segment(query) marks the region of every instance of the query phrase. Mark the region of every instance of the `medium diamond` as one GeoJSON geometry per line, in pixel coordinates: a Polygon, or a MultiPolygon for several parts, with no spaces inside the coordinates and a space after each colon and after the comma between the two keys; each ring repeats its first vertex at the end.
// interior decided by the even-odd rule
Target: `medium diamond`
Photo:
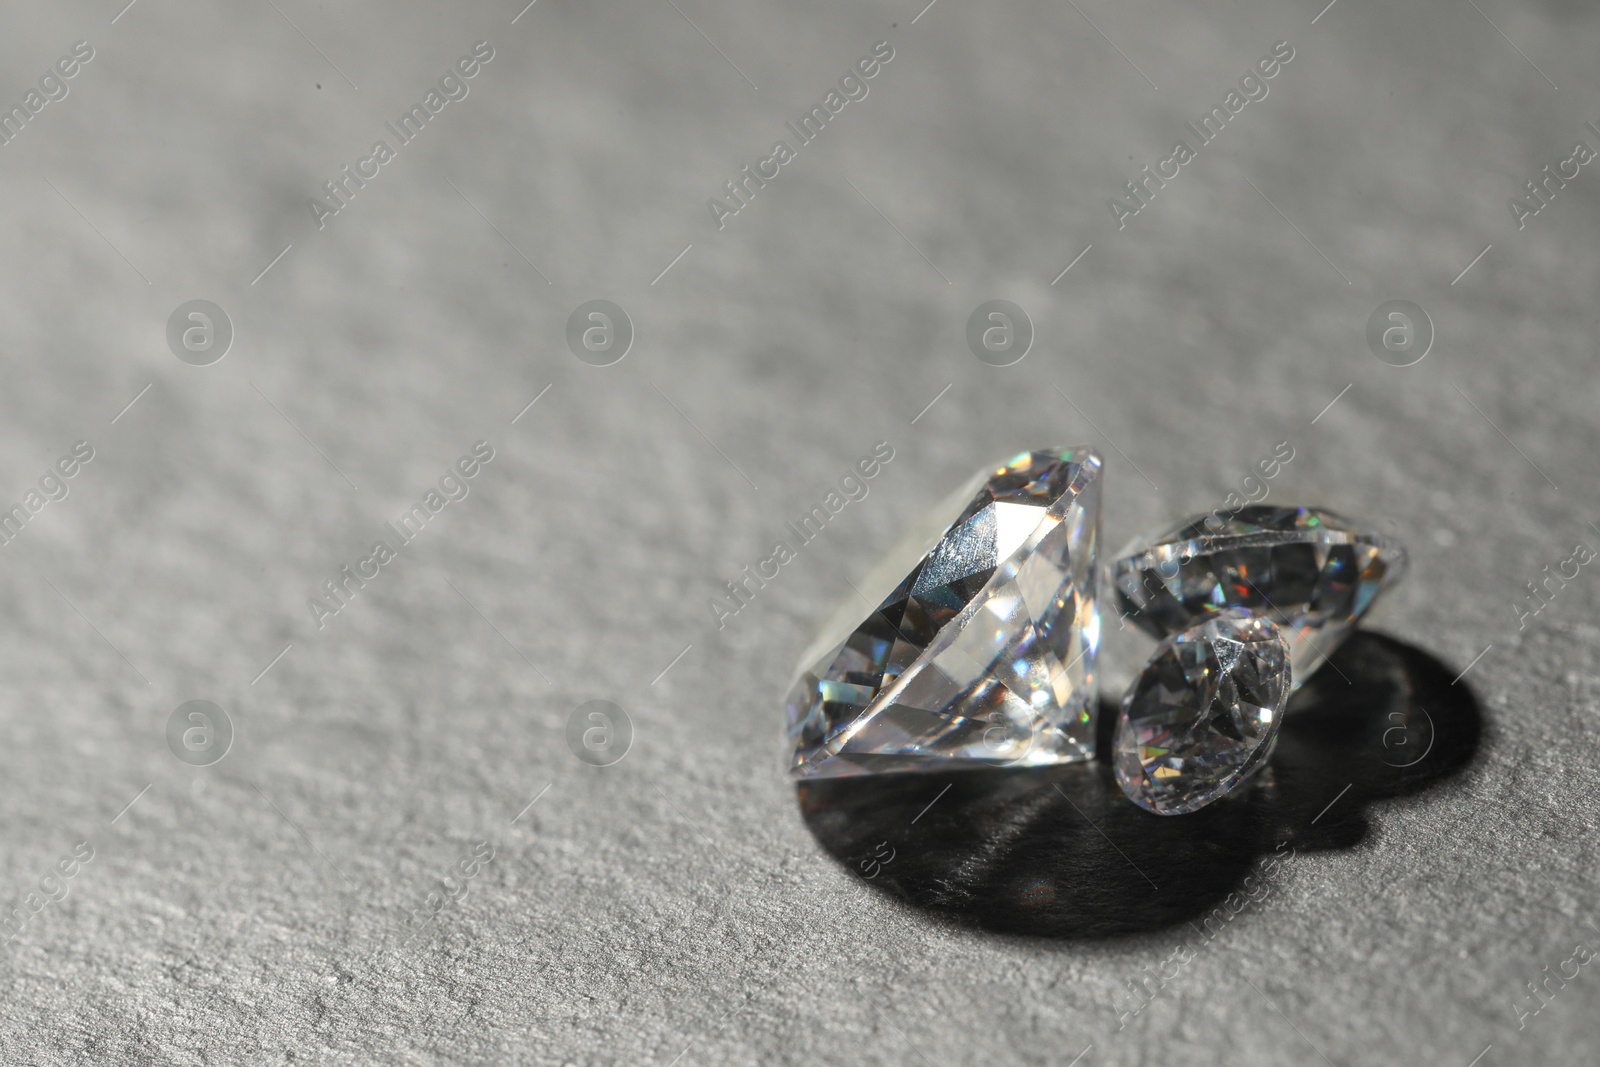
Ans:
{"type": "Polygon", "coordinates": [[[1243,608],[1270,618],[1284,630],[1294,666],[1294,683],[1298,687],[1326,661],[1385,589],[1394,584],[1404,572],[1407,555],[1397,543],[1323,508],[1247,506],[1225,518],[1215,513],[1193,517],[1126,547],[1112,567],[1115,593],[1121,612],[1156,638],[1173,634],[1227,608],[1243,608]]]}
{"type": "Polygon", "coordinates": [[[1115,777],[1129,798],[1146,809],[1165,816],[1191,812],[1221,797],[1261,767],[1272,749],[1290,686],[1290,651],[1279,629],[1269,620],[1240,611],[1229,611],[1207,619],[1163,641],[1127,693],[1114,736],[1115,777]]]}
{"type": "Polygon", "coordinates": [[[804,778],[996,765],[1043,765],[1090,759],[1094,748],[1095,661],[1099,640],[1096,551],[1101,458],[1087,447],[1023,452],[997,469],[985,469],[924,518],[861,583],[859,591],[878,607],[862,622],[859,599],[845,603],[805,657],[787,701],[791,773],[804,778]]]}

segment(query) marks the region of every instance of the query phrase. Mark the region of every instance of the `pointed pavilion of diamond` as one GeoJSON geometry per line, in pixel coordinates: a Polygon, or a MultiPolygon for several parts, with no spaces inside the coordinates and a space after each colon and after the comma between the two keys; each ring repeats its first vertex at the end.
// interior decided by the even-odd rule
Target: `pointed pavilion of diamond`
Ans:
{"type": "Polygon", "coordinates": [[[806,654],[787,701],[790,772],[801,778],[1003,765],[1040,765],[1088,760],[1094,751],[1095,662],[1099,641],[1096,550],[1101,459],[1091,448],[1024,451],[999,468],[985,469],[927,515],[858,586],[876,609],[861,619],[862,601],[852,594],[806,654]]]}
{"type": "Polygon", "coordinates": [[[1243,608],[1271,619],[1282,629],[1290,648],[1296,688],[1303,683],[1329,658],[1381,595],[1403,575],[1407,555],[1397,543],[1366,526],[1322,508],[1251,505],[1231,513],[1224,511],[1190,517],[1171,527],[1131,543],[1114,562],[1111,576],[1120,613],[1154,636],[1166,637],[1229,608],[1243,608]]]}
{"type": "Polygon", "coordinates": [[[1241,610],[1227,610],[1163,640],[1126,695],[1114,735],[1113,764],[1118,783],[1130,800],[1156,814],[1175,815],[1195,811],[1226,795],[1263,766],[1274,744],[1291,684],[1290,651],[1275,623],[1241,610]]]}

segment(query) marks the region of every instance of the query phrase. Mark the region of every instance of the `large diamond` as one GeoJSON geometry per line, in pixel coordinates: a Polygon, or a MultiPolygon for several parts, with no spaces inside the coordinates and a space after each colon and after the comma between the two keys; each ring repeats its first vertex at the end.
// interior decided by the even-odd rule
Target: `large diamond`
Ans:
{"type": "Polygon", "coordinates": [[[1094,748],[1095,661],[1099,640],[1096,552],[1101,458],[1089,448],[1025,451],[997,469],[985,469],[924,518],[858,586],[863,597],[846,602],[806,655],[788,699],[788,738],[792,748],[791,772],[800,778],[1001,765],[1042,765],[1090,759],[1094,748]],[[878,607],[860,622],[863,606],[878,607]]]}
{"type": "Polygon", "coordinates": [[[1120,612],[1157,638],[1177,633],[1217,612],[1241,607],[1270,618],[1284,630],[1294,667],[1294,684],[1298,687],[1326,661],[1382,593],[1404,573],[1405,551],[1395,542],[1323,508],[1247,506],[1234,513],[1211,513],[1189,518],[1160,533],[1139,539],[1122,551],[1113,566],[1113,583],[1120,612]]]}
{"type": "Polygon", "coordinates": [[[1269,620],[1240,611],[1230,611],[1207,619],[1163,641],[1127,693],[1113,739],[1115,776],[1127,796],[1145,809],[1165,816],[1192,812],[1223,796],[1260,768],[1272,748],[1290,687],[1290,651],[1278,628],[1269,620]]]}

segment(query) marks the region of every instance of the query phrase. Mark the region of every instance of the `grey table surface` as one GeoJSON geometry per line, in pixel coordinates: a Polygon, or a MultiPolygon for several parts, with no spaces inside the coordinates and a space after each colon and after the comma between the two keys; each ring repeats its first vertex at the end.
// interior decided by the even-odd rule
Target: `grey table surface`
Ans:
{"type": "MultiPolygon", "coordinates": [[[[13,922],[0,953],[0,1060],[8,1064],[555,1063],[1527,1064],[1600,1061],[1600,979],[1585,967],[1532,1016],[1528,987],[1600,937],[1594,923],[1600,581],[1587,569],[1521,627],[1528,583],[1599,537],[1595,361],[1598,176],[1586,166],[1520,221],[1508,201],[1600,137],[1600,16],[1578,0],[1264,3],[761,3],[183,3],[11,4],[0,17],[0,101],[35,111],[0,152],[6,226],[0,498],[21,505],[41,479],[54,495],[1,550],[0,889],[13,922]],[[1103,543],[1220,502],[1279,440],[1295,448],[1269,499],[1321,503],[1366,516],[1410,547],[1414,567],[1372,622],[1465,674],[1488,724],[1473,764],[1437,789],[1376,806],[1358,846],[1299,857],[1275,893],[1125,1026],[1127,981],[1171,954],[1173,930],[1087,940],[989,935],[892,900],[817,846],[777,768],[781,693],[810,632],[912,517],[977,467],[1036,444],[1092,443],[1107,455],[1103,543]],[[895,455],[869,488],[739,613],[717,625],[708,603],[879,440],[895,455]],[[709,203],[881,41],[894,51],[855,100],[720,229],[709,203]],[[338,614],[317,619],[308,605],[481,440],[494,457],[338,614]],[[1131,218],[1107,206],[1280,41],[1294,57],[1131,218]],[[1036,334],[1025,360],[996,368],[967,350],[966,318],[989,298],[1021,305],[1036,334]],[[634,731],[626,758],[604,768],[579,761],[565,739],[570,714],[589,699],[624,708],[634,731]],[[594,298],[623,307],[635,331],[626,359],[593,367],[568,351],[568,316],[594,298]],[[1397,368],[1368,350],[1367,319],[1391,299],[1419,304],[1436,334],[1424,360],[1397,368]],[[224,359],[198,367],[168,350],[168,317],[192,298],[223,308],[234,334],[224,359]],[[168,720],[188,700],[214,701],[232,725],[232,746],[208,767],[176,759],[168,720]],[[407,144],[388,130],[481,40],[493,53],[407,144]],[[370,168],[336,214],[309,206],[345,166],[370,168]],[[466,862],[466,891],[417,932],[412,917],[466,862]],[[41,97],[26,95],[81,40],[94,52],[41,97]],[[45,477],[82,440],[94,455],[63,483],[45,477]]],[[[1148,646],[1113,631],[1102,664],[1113,692],[1148,646]]]]}

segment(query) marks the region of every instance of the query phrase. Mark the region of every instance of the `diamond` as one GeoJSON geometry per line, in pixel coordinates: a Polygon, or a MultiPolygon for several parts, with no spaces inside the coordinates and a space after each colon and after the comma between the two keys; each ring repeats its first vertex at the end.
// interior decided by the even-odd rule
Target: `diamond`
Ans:
{"type": "Polygon", "coordinates": [[[1024,451],[999,468],[982,470],[923,519],[860,584],[861,595],[879,606],[860,622],[860,600],[845,603],[805,656],[787,702],[791,774],[804,778],[1001,765],[1043,765],[1087,760],[1093,755],[1099,622],[1096,607],[1100,456],[1089,448],[1024,451]]]}
{"type": "Polygon", "coordinates": [[[1237,610],[1213,616],[1163,641],[1126,694],[1113,741],[1115,777],[1130,800],[1157,814],[1172,815],[1195,811],[1228,793],[1262,766],[1275,741],[1290,686],[1290,650],[1277,626],[1267,619],[1237,610]]]}
{"type": "Polygon", "coordinates": [[[1191,517],[1155,535],[1139,539],[1125,549],[1113,565],[1113,584],[1120,611],[1153,636],[1166,637],[1228,608],[1243,608],[1270,618],[1284,630],[1294,667],[1294,685],[1303,684],[1333,653],[1384,591],[1405,572],[1406,554],[1397,543],[1324,508],[1251,505],[1232,513],[1212,513],[1191,517]]]}

